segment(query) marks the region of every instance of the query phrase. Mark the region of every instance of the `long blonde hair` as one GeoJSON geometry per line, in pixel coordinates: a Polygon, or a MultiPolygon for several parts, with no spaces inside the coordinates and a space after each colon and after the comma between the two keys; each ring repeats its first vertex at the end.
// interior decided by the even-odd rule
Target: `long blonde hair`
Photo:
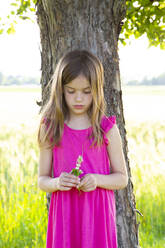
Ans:
{"type": "Polygon", "coordinates": [[[90,52],[86,50],[74,50],[64,55],[59,61],[57,65],[54,73],[52,77],[47,86],[48,88],[51,85],[50,97],[47,103],[42,110],[40,122],[38,132],[38,141],[39,147],[46,146],[44,145],[48,144],[48,148],[53,148],[55,144],[56,146],[60,146],[60,142],[62,137],[64,126],[64,121],[68,118],[69,112],[65,101],[64,94],[64,85],[69,83],[80,75],[83,75],[90,83],[93,100],[91,106],[88,110],[87,113],[91,122],[93,130],[90,138],[94,138],[93,139],[92,147],[94,145],[101,145],[103,141],[102,135],[103,131],[100,126],[102,116],[105,115],[107,105],[105,101],[103,88],[104,84],[104,72],[103,67],[99,59],[90,52]]]}

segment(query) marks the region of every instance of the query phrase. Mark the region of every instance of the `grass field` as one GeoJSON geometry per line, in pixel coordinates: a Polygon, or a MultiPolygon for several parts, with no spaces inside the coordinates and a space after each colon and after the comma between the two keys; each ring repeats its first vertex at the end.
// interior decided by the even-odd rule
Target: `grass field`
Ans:
{"type": "Polygon", "coordinates": [[[165,222],[164,224],[165,214],[164,208],[165,200],[165,193],[164,195],[165,183],[164,179],[165,173],[165,158],[164,154],[165,138],[165,126],[158,122],[148,123],[144,122],[139,125],[130,123],[127,123],[127,132],[129,152],[128,154],[130,161],[131,170],[132,174],[132,179],[134,186],[134,193],[136,198],[136,202],[137,208],[143,215],[143,217],[137,214],[138,221],[140,222],[140,233],[139,231],[140,244],[142,248],[165,248],[165,222]]]}
{"type": "Polygon", "coordinates": [[[16,92],[26,92],[24,93],[31,92],[41,92],[41,87],[39,86],[33,85],[35,86],[28,86],[30,87],[26,86],[6,86],[8,87],[4,86],[0,86],[0,93],[3,92],[13,92],[11,93],[16,92]]]}
{"type": "Polygon", "coordinates": [[[3,248],[31,248],[29,247],[41,248],[45,246],[47,220],[46,201],[45,193],[39,190],[37,186],[38,156],[38,150],[33,130],[29,130],[29,128],[23,125],[17,128],[3,127],[3,133],[0,134],[0,199],[0,247],[3,248]]]}
{"type": "Polygon", "coordinates": [[[163,95],[164,97],[165,91],[165,86],[160,85],[156,86],[148,86],[142,85],[144,86],[123,86],[122,89],[124,95],[146,95],[144,96],[151,95],[149,96],[154,95],[160,95],[158,96],[163,95]]]}
{"type": "MultiPolygon", "coordinates": [[[[34,127],[22,122],[21,118],[17,125],[11,126],[0,121],[0,213],[0,248],[44,248],[46,239],[47,221],[46,194],[37,188],[37,183],[38,163],[39,151],[36,139],[36,130],[34,127]]],[[[134,192],[136,199],[137,209],[143,214],[143,218],[137,214],[137,219],[140,223],[139,234],[139,239],[141,248],[165,248],[165,237],[164,233],[165,227],[165,213],[164,209],[165,197],[164,191],[165,187],[165,182],[164,178],[165,172],[165,159],[164,155],[165,137],[165,129],[164,122],[156,121],[152,121],[137,123],[136,120],[132,121],[127,119],[126,124],[127,135],[129,152],[128,153],[132,175],[132,180],[134,184],[134,192]]],[[[22,102],[25,106],[27,103],[22,102]]],[[[3,118],[3,114],[0,116],[3,118]]]]}

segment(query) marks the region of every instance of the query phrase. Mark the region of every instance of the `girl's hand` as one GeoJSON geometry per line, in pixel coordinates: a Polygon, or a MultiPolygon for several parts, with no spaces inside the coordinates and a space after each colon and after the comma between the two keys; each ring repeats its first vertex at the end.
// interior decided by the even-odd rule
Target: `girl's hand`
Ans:
{"type": "Polygon", "coordinates": [[[86,174],[85,176],[81,178],[81,182],[80,183],[77,187],[79,189],[85,192],[87,192],[95,190],[97,186],[97,182],[96,178],[94,174],[86,174]]]}
{"type": "Polygon", "coordinates": [[[60,177],[58,179],[57,186],[58,190],[64,191],[68,191],[71,190],[72,187],[76,187],[79,183],[80,181],[79,177],[76,176],[72,174],[66,172],[62,172],[60,175],[60,177]]]}

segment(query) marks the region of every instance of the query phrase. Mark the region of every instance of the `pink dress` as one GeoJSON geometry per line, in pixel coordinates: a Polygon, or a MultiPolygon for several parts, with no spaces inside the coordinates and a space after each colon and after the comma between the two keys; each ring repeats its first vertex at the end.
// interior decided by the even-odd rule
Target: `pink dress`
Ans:
{"type": "MultiPolygon", "coordinates": [[[[95,190],[89,192],[79,191],[75,188],[68,191],[57,191],[52,193],[49,210],[47,233],[46,248],[117,248],[116,212],[115,203],[115,198],[113,190],[109,190],[97,187],[95,190]]],[[[70,172],[76,165],[76,161],[82,150],[82,144],[87,136],[91,132],[92,128],[77,130],[71,128],[64,123],[64,130],[60,147],[53,147],[53,169],[55,177],[59,177],[62,172],[70,172]]],[[[81,164],[81,168],[84,173],[79,176],[81,177],[88,173],[105,174],[105,175],[110,174],[110,164],[106,146],[108,145],[108,140],[104,133],[104,144],[99,148],[88,148],[92,141],[88,140],[84,143],[83,161],[81,164]]],[[[101,123],[102,129],[107,133],[116,122],[116,116],[111,116],[107,117],[103,116],[101,123]]]]}

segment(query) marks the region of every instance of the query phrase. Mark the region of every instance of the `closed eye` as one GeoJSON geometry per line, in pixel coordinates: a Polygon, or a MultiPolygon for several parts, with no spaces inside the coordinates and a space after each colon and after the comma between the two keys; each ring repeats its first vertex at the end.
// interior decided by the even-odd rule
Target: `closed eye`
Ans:
{"type": "MultiPolygon", "coordinates": [[[[69,95],[70,94],[76,93],[74,91],[70,92],[72,91],[68,91],[69,95]]],[[[86,94],[90,94],[92,92],[90,91],[88,92],[83,92],[86,94]]]]}

